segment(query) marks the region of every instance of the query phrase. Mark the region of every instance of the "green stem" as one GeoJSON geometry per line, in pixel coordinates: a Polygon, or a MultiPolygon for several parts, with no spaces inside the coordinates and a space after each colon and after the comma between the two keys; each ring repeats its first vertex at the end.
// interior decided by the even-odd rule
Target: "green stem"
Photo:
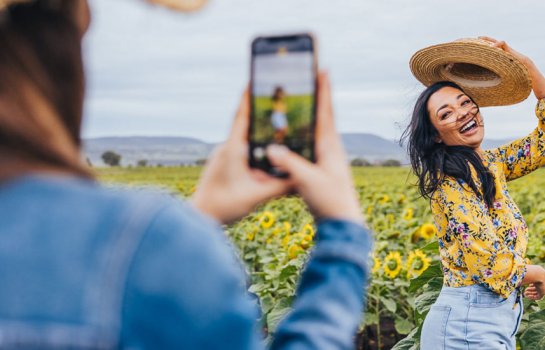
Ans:
{"type": "MultiPolygon", "coordinates": [[[[380,297],[376,299],[376,300],[377,320],[378,318],[377,325],[377,342],[378,348],[379,350],[382,349],[381,337],[380,320],[380,315],[381,311],[380,306],[380,297]]],[[[378,296],[380,296],[382,292],[381,288],[379,288],[379,291],[378,296]]]]}

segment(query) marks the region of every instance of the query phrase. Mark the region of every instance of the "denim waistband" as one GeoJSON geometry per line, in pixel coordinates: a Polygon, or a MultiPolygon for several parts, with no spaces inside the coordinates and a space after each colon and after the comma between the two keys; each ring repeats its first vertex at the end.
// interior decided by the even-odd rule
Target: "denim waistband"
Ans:
{"type": "Polygon", "coordinates": [[[481,285],[476,284],[471,286],[453,287],[443,286],[440,292],[440,297],[445,298],[453,297],[457,299],[462,299],[468,301],[472,303],[478,302],[484,296],[489,298],[493,298],[499,301],[509,299],[513,299],[513,302],[517,302],[520,297],[520,292],[518,289],[514,290],[512,294],[507,298],[505,298],[489,289],[481,285]]]}

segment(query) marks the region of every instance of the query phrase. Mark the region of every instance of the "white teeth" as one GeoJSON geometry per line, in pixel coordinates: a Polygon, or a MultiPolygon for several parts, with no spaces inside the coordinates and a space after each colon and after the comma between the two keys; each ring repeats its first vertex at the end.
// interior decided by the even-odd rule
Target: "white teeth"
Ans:
{"type": "Polygon", "coordinates": [[[462,133],[466,131],[476,125],[476,121],[474,119],[472,120],[463,126],[460,130],[461,133],[462,131],[462,133]]]}

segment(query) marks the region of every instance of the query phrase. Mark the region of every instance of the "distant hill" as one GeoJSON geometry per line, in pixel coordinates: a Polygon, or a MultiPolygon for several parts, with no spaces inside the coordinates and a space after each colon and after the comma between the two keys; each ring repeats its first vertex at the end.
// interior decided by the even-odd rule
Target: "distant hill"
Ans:
{"type": "Polygon", "coordinates": [[[102,161],[101,156],[104,152],[110,150],[122,155],[121,165],[135,164],[140,160],[145,160],[151,165],[155,165],[159,164],[167,166],[190,164],[200,159],[206,158],[215,145],[210,144],[194,138],[184,137],[139,137],[108,137],[88,139],[84,140],[84,153],[91,163],[97,165],[105,165],[102,161]]]}
{"type": "Polygon", "coordinates": [[[341,135],[344,146],[349,158],[364,158],[372,162],[390,159],[394,159],[406,162],[405,150],[394,141],[388,140],[374,134],[362,133],[347,133],[341,135]]]}
{"type": "MultiPolygon", "coordinates": [[[[145,160],[151,165],[159,165],[170,166],[188,164],[193,164],[198,160],[207,158],[211,151],[217,144],[207,143],[198,139],[187,137],[153,137],[136,136],[132,137],[112,137],[92,138],[84,140],[84,154],[94,165],[103,166],[101,155],[106,151],[110,150],[122,155],[122,165],[134,165],[140,160],[145,160]]],[[[341,135],[344,146],[350,159],[363,158],[371,162],[377,162],[389,159],[396,159],[407,165],[408,160],[404,149],[394,140],[389,140],[373,134],[363,133],[346,133],[341,135]]],[[[484,149],[494,148],[507,143],[512,140],[486,140],[482,143],[484,149]]]]}

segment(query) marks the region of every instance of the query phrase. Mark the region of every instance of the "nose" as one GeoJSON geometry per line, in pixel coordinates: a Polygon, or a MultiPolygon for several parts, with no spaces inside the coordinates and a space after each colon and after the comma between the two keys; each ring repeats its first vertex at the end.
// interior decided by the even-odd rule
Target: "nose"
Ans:
{"type": "Polygon", "coordinates": [[[470,114],[470,110],[465,108],[460,108],[457,112],[458,118],[459,120],[463,120],[464,119],[470,114]]]}

